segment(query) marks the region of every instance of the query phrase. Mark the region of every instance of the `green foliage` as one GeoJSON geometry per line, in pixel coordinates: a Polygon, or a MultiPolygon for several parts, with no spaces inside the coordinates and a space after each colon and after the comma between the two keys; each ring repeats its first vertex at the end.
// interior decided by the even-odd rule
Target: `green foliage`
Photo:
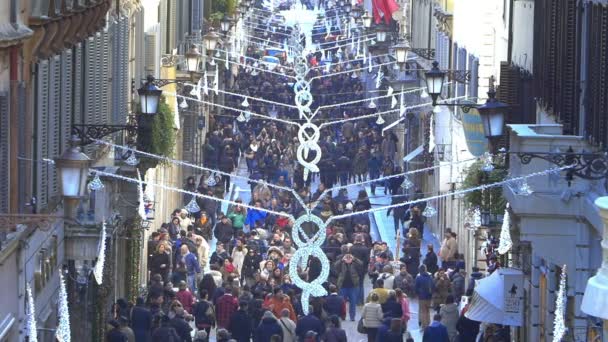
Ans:
{"type": "Polygon", "coordinates": [[[164,98],[161,98],[158,113],[153,120],[151,134],[151,144],[148,148],[149,153],[170,157],[173,155],[175,143],[174,115],[169,105],[165,103],[164,98]]]}
{"type": "MultiPolygon", "coordinates": [[[[502,187],[498,186],[481,191],[480,190],[469,192],[464,195],[464,200],[469,208],[479,207],[489,209],[490,213],[499,215],[503,213],[506,205],[506,201],[502,193],[502,187]]],[[[483,161],[478,161],[474,163],[465,171],[466,175],[461,187],[463,189],[473,188],[485,184],[489,184],[499,182],[505,179],[507,175],[507,170],[497,169],[487,172],[482,170],[483,161]]],[[[502,160],[497,162],[502,164],[502,160]]]]}
{"type": "Polygon", "coordinates": [[[224,13],[226,12],[227,2],[229,0],[212,0],[211,5],[211,12],[214,14],[219,12],[220,13],[224,13]]]}
{"type": "Polygon", "coordinates": [[[209,18],[213,25],[218,25],[221,19],[223,19],[224,15],[223,12],[213,12],[209,17],[209,18]]]}

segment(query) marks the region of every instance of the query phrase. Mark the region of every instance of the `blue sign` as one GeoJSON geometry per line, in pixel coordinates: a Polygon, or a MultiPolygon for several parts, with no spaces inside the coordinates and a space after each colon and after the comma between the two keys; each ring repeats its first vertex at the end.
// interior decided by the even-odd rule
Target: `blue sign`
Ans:
{"type": "Polygon", "coordinates": [[[477,109],[473,108],[467,113],[461,112],[463,127],[468,149],[471,154],[478,157],[488,151],[488,142],[485,136],[482,123],[481,118],[477,109]]]}

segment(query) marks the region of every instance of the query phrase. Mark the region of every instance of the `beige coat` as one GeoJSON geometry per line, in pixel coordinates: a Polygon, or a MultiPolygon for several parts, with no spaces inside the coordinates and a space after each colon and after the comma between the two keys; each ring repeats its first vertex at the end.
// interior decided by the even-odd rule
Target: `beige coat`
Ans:
{"type": "Polygon", "coordinates": [[[440,256],[443,262],[444,261],[454,261],[455,259],[455,255],[457,252],[457,242],[455,238],[450,237],[450,238],[444,240],[440,249],[440,256]]]}
{"type": "Polygon", "coordinates": [[[383,316],[383,312],[380,304],[378,303],[371,302],[365,304],[362,311],[361,316],[363,319],[363,325],[367,328],[376,328],[382,325],[383,316]]]}

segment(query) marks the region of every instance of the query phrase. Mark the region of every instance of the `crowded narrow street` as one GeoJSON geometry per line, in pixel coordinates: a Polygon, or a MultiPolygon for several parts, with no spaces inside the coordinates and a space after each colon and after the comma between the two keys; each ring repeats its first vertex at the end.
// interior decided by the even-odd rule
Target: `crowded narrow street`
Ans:
{"type": "Polygon", "coordinates": [[[608,5],[607,0],[0,0],[0,288],[0,342],[608,342],[608,5]]]}

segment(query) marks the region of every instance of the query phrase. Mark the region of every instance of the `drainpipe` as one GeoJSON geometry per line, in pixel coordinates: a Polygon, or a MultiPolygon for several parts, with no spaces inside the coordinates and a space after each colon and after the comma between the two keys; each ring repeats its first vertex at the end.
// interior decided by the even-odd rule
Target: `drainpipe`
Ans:
{"type": "Polygon", "coordinates": [[[599,198],[595,201],[595,205],[599,208],[599,213],[603,223],[603,239],[601,243],[602,251],[602,265],[597,271],[596,275],[588,280],[581,306],[581,310],[588,315],[600,318],[604,320],[603,325],[603,341],[608,342],[608,196],[599,198]]]}
{"type": "Polygon", "coordinates": [[[18,134],[20,133],[18,127],[18,115],[19,103],[18,99],[19,67],[19,57],[20,45],[17,45],[10,47],[9,55],[10,71],[10,87],[9,132],[10,160],[9,164],[10,184],[9,212],[14,213],[19,213],[18,194],[18,165],[17,161],[18,153],[18,134]]]}

